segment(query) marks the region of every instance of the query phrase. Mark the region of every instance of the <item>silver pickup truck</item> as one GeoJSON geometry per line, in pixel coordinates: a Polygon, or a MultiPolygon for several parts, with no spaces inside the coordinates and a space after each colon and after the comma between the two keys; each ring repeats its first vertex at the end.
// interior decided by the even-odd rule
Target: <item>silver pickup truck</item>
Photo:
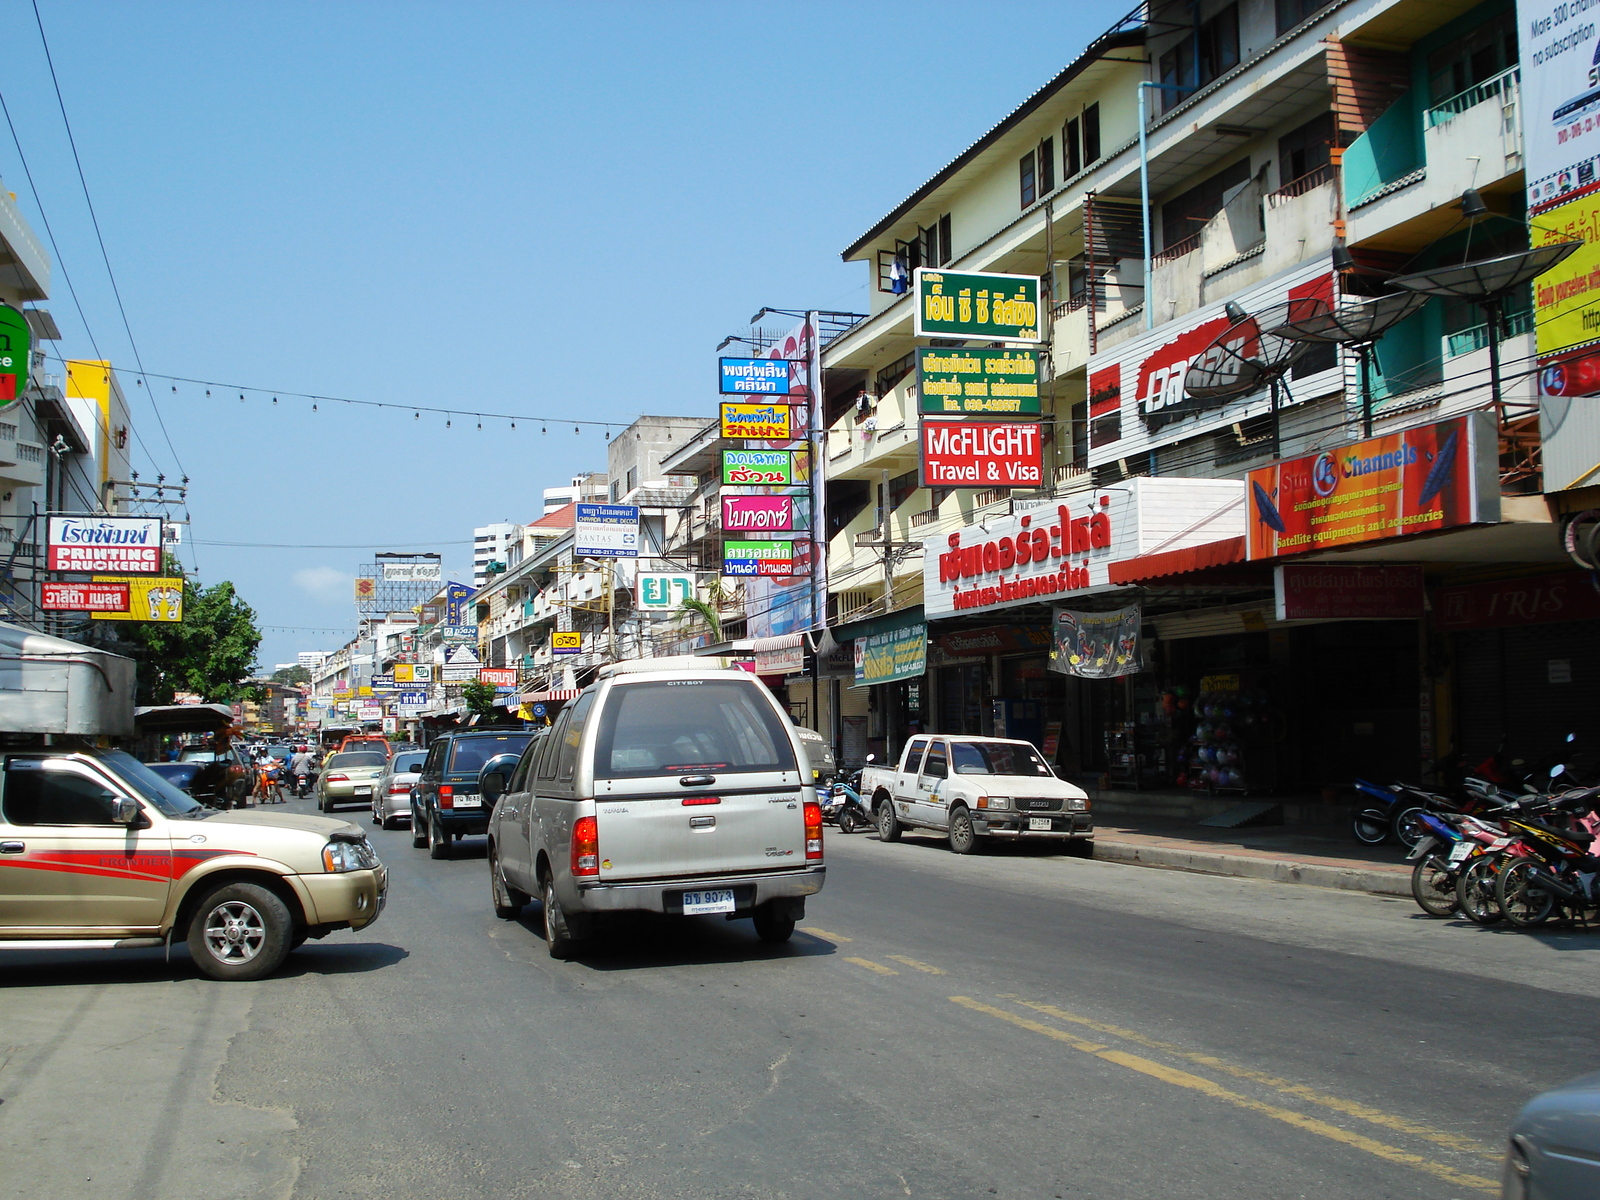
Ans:
{"type": "Polygon", "coordinates": [[[757,935],[769,942],[785,941],[804,912],[804,898],[821,890],[824,878],[822,824],[810,764],[797,731],[769,691],[748,673],[693,658],[665,658],[613,664],[562,712],[548,735],[531,743],[510,774],[486,770],[479,785],[493,808],[488,827],[488,865],[495,913],[511,920],[534,895],[541,899],[548,951],[559,959],[573,956],[604,914],[631,911],[753,918],[757,935]]]}

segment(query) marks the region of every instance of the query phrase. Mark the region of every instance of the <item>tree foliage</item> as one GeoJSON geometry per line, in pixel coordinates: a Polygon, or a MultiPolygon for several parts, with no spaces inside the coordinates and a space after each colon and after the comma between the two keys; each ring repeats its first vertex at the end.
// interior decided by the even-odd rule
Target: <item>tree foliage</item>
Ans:
{"type": "Polygon", "coordinates": [[[228,703],[243,698],[261,639],[253,609],[238,597],[233,583],[226,581],[202,589],[193,579],[185,579],[184,620],[174,623],[153,622],[132,624],[123,635],[139,665],[137,695],[139,704],[171,704],[178,692],[195,692],[206,702],[228,703]]]}
{"type": "Polygon", "coordinates": [[[491,715],[496,705],[496,692],[493,685],[480,682],[469,682],[462,687],[462,699],[471,714],[487,716],[491,715]]]}
{"type": "Polygon", "coordinates": [[[302,665],[296,665],[278,669],[271,676],[272,682],[294,685],[308,684],[312,681],[309,669],[302,665]]]}

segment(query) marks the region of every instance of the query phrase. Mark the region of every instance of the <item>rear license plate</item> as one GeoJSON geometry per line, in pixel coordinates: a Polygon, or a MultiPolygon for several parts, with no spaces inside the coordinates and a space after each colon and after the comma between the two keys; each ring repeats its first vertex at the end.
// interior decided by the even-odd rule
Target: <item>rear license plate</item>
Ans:
{"type": "Polygon", "coordinates": [[[730,888],[713,890],[684,892],[682,898],[683,914],[688,915],[734,912],[736,908],[734,893],[730,888]]]}
{"type": "Polygon", "coordinates": [[[453,804],[456,809],[471,808],[480,808],[483,804],[480,796],[457,796],[453,798],[453,804]]]}
{"type": "Polygon", "coordinates": [[[1052,829],[1053,823],[1050,818],[1042,818],[1034,817],[1029,819],[1029,829],[1047,831],[1052,829]]]}
{"type": "Polygon", "coordinates": [[[353,793],[359,796],[370,796],[372,792],[372,786],[358,786],[354,786],[353,793]]]}
{"type": "Polygon", "coordinates": [[[1452,848],[1449,855],[1449,862],[1454,863],[1461,862],[1471,855],[1474,848],[1474,843],[1463,841],[1455,844],[1452,848]]]}

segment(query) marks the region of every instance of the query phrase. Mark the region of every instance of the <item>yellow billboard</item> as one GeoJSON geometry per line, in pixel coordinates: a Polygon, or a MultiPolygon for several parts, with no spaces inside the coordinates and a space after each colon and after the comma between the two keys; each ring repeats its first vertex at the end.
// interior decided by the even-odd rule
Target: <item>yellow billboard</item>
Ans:
{"type": "Polygon", "coordinates": [[[414,671],[413,664],[405,663],[396,663],[392,669],[392,677],[396,683],[408,683],[414,681],[414,671]]]}
{"type": "Polygon", "coordinates": [[[1548,355],[1600,339],[1600,195],[1591,195],[1542,214],[1532,229],[1536,244],[1583,239],[1584,246],[1533,282],[1534,292],[1537,354],[1548,355]]]}
{"type": "Polygon", "coordinates": [[[180,622],[183,617],[184,580],[180,577],[130,577],[97,575],[92,577],[94,583],[124,583],[129,585],[129,609],[125,612],[91,612],[91,618],[97,620],[110,620],[156,622],[180,622]]]}

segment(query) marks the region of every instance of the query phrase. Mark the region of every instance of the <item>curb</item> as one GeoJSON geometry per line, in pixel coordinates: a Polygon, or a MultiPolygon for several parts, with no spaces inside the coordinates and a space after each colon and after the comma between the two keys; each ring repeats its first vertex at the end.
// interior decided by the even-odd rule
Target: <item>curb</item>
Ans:
{"type": "Polygon", "coordinates": [[[1410,872],[1388,871],[1273,858],[1260,858],[1106,840],[1096,837],[1093,856],[1094,860],[1226,876],[1252,878],[1389,896],[1410,897],[1410,872]]]}

